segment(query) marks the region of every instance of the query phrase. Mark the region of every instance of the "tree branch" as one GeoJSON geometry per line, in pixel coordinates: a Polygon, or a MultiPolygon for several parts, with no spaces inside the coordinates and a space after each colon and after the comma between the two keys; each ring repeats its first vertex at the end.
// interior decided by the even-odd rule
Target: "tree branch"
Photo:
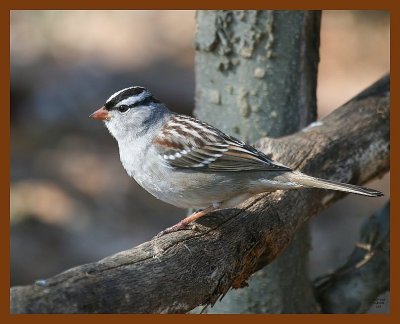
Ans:
{"type": "MultiPolygon", "coordinates": [[[[239,288],[244,286],[248,277],[258,269],[276,258],[286,247],[299,227],[312,216],[345,195],[343,193],[313,189],[303,189],[290,191],[261,194],[251,198],[236,208],[211,213],[197,222],[197,231],[180,231],[142,244],[129,250],[121,252],[97,262],[76,267],[51,278],[32,285],[11,288],[11,313],[184,313],[199,305],[213,304],[231,288],[239,288]]],[[[262,139],[257,145],[266,153],[273,152],[272,157],[283,163],[313,175],[358,184],[382,175],[389,170],[389,124],[390,80],[387,75],[360,95],[322,120],[298,133],[279,139],[262,139]]]]}
{"type": "Polygon", "coordinates": [[[390,277],[390,208],[388,202],[383,209],[369,218],[364,224],[361,230],[360,239],[346,263],[331,274],[318,279],[315,282],[316,294],[320,302],[323,312],[328,313],[365,313],[379,295],[389,289],[390,277]]]}

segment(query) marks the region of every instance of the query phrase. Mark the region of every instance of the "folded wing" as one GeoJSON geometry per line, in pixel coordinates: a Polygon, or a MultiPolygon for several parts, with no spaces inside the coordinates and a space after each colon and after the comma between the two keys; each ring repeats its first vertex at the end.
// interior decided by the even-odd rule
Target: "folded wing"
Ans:
{"type": "Polygon", "coordinates": [[[227,135],[212,126],[193,118],[180,115],[174,115],[164,126],[160,133],[153,139],[153,143],[160,156],[172,167],[186,169],[196,169],[203,172],[220,172],[229,171],[231,172],[265,170],[276,171],[291,171],[291,169],[273,161],[263,153],[235,138],[227,135]]]}

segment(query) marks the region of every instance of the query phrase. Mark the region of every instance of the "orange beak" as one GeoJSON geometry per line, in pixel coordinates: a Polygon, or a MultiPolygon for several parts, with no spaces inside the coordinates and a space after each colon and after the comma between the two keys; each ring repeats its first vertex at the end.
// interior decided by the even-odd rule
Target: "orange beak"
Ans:
{"type": "Polygon", "coordinates": [[[111,117],[108,110],[104,107],[104,106],[97,110],[88,117],[98,120],[110,120],[110,116],[111,117]]]}

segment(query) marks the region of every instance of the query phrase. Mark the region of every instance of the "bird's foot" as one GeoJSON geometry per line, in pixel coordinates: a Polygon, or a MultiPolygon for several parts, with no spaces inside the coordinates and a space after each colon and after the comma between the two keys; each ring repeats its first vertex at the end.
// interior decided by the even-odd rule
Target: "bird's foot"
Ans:
{"type": "Polygon", "coordinates": [[[156,235],[155,238],[159,238],[167,234],[175,232],[182,230],[188,230],[192,229],[193,226],[188,223],[184,222],[185,220],[185,219],[172,226],[167,228],[156,235]]]}
{"type": "Polygon", "coordinates": [[[155,236],[155,238],[158,238],[163,236],[169,233],[176,232],[182,230],[192,230],[197,228],[194,224],[192,225],[191,223],[208,213],[216,209],[216,206],[211,206],[209,207],[204,209],[196,212],[182,220],[178,223],[162,231],[155,236]]]}

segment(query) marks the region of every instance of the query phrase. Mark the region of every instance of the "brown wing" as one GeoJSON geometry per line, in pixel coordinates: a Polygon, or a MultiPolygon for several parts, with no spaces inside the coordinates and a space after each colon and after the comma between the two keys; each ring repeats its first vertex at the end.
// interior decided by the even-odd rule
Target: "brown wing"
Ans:
{"type": "Polygon", "coordinates": [[[179,115],[173,115],[173,117],[166,123],[158,136],[154,138],[153,143],[160,155],[170,167],[189,169],[194,169],[204,172],[244,171],[259,170],[282,171],[290,171],[291,169],[275,162],[270,159],[263,153],[235,138],[227,135],[212,126],[190,117],[179,115]]]}

